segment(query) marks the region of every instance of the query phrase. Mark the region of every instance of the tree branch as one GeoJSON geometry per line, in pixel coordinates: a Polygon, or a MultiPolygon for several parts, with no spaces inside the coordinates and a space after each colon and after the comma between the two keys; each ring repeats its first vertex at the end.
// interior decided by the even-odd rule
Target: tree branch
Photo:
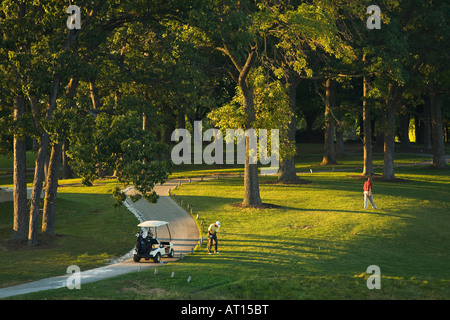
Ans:
{"type": "Polygon", "coordinates": [[[223,47],[224,48],[220,47],[216,47],[215,49],[222,52],[223,53],[229,57],[235,67],[238,71],[240,73],[241,73],[242,67],[238,61],[236,59],[231,53],[226,44],[224,42],[223,47]]]}
{"type": "Polygon", "coordinates": [[[251,48],[246,62],[244,66],[241,70],[239,76],[239,84],[242,85],[246,80],[257,54],[257,44],[255,43],[251,48]]]}
{"type": "Polygon", "coordinates": [[[327,108],[328,108],[332,116],[336,122],[339,126],[342,126],[342,124],[340,120],[335,116],[333,108],[330,106],[327,100],[324,96],[320,91],[320,89],[318,86],[317,81],[314,81],[315,92],[316,92],[324,103],[326,107],[327,108]]]}

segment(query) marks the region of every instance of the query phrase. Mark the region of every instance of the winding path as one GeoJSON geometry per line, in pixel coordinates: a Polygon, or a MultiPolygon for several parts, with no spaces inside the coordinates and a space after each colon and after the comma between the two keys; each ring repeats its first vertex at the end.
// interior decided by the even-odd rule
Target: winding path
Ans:
{"type": "MultiPolygon", "coordinates": [[[[198,243],[199,235],[198,229],[194,220],[188,213],[174,202],[168,195],[168,191],[176,186],[181,182],[186,182],[186,180],[170,180],[162,185],[156,186],[154,189],[160,197],[156,204],[151,204],[143,199],[133,203],[127,200],[125,204],[129,210],[135,214],[139,220],[161,220],[168,221],[175,252],[175,258],[163,258],[163,263],[170,263],[191,252],[198,243]]],[[[97,281],[132,272],[138,272],[144,269],[153,268],[157,267],[159,264],[143,260],[139,263],[133,262],[131,258],[132,250],[115,263],[90,270],[80,272],[81,280],[81,286],[86,283],[97,281]]],[[[67,281],[70,275],[66,275],[48,278],[28,283],[4,288],[0,288],[0,298],[5,298],[17,295],[46,290],[61,288],[67,286],[67,281]]],[[[162,234],[157,237],[162,241],[167,235],[162,234]]],[[[131,187],[126,193],[131,194],[135,192],[131,187]]],[[[135,230],[130,230],[130,232],[138,231],[137,226],[135,230]]]]}

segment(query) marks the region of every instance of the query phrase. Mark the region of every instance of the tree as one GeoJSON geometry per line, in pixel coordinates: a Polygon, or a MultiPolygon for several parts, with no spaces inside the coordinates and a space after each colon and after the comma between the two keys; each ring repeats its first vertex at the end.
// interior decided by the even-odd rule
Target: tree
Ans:
{"type": "Polygon", "coordinates": [[[402,9],[398,2],[388,0],[380,4],[383,21],[381,29],[370,30],[367,34],[369,38],[364,43],[364,48],[363,52],[365,60],[371,63],[366,69],[369,75],[373,75],[373,79],[371,82],[370,91],[366,95],[365,99],[370,98],[374,100],[376,105],[383,106],[383,113],[382,130],[384,138],[384,155],[383,178],[388,180],[395,179],[394,168],[395,134],[396,132],[396,114],[402,101],[403,95],[408,82],[411,78],[411,71],[415,67],[408,53],[407,37],[401,31],[401,24],[400,13],[402,9]]]}
{"type": "MultiPolygon", "coordinates": [[[[254,89],[248,80],[249,73],[254,65],[256,59],[258,46],[257,42],[256,42],[250,46],[244,65],[242,64],[224,42],[222,47],[217,47],[217,49],[224,53],[232,62],[237,73],[232,77],[238,85],[242,95],[242,102],[245,114],[245,118],[244,129],[247,130],[253,128],[253,123],[256,119],[256,114],[254,100],[254,89]]],[[[248,135],[245,139],[245,151],[244,192],[243,206],[258,206],[262,204],[262,202],[259,191],[258,164],[250,163],[249,150],[250,152],[249,138],[248,135]]]]}
{"type": "Polygon", "coordinates": [[[389,84],[389,89],[388,98],[386,104],[384,124],[384,158],[383,175],[383,179],[387,180],[391,180],[395,178],[394,169],[394,158],[396,119],[396,113],[398,108],[402,93],[403,89],[394,84],[389,84]]]}
{"type": "MultiPolygon", "coordinates": [[[[51,151],[46,178],[46,186],[42,219],[42,232],[52,236],[55,235],[55,226],[56,204],[58,184],[60,169],[59,171],[63,149],[63,142],[66,138],[67,133],[65,128],[66,122],[64,118],[64,112],[62,116],[52,120],[56,127],[51,132],[58,132],[58,136],[52,139],[54,142],[51,151]]],[[[78,79],[72,78],[69,83],[66,93],[66,98],[73,106],[74,102],[73,100],[79,83],[78,79]]]]}
{"type": "Polygon", "coordinates": [[[442,112],[442,106],[440,102],[443,95],[448,94],[450,85],[450,73],[448,69],[449,51],[449,28],[448,21],[450,14],[450,5],[444,1],[419,1],[416,4],[411,1],[405,1],[410,8],[415,4],[413,13],[408,13],[411,18],[408,22],[405,27],[408,31],[408,39],[411,50],[411,54],[415,56],[418,72],[414,75],[420,80],[416,81],[422,84],[422,88],[421,92],[425,92],[429,98],[425,103],[426,107],[424,111],[428,113],[428,105],[430,113],[433,161],[433,167],[439,169],[445,168],[446,166],[442,112]]]}
{"type": "MultiPolygon", "coordinates": [[[[312,5],[305,3],[298,4],[285,3],[279,4],[268,1],[256,5],[240,2],[236,9],[229,11],[228,20],[224,19],[223,13],[220,17],[225,23],[219,27],[215,26],[214,30],[230,29],[232,22],[243,21],[239,30],[244,30],[240,36],[229,37],[226,32],[217,34],[215,39],[221,39],[215,46],[229,58],[237,73],[233,74],[229,68],[227,70],[239,85],[243,95],[243,102],[249,122],[253,119],[254,109],[252,89],[245,81],[248,71],[254,62],[257,51],[261,51],[261,62],[268,67],[274,77],[279,79],[284,78],[290,87],[291,114],[295,114],[295,90],[298,82],[297,77],[312,77],[312,70],[308,64],[311,52],[315,51],[320,56],[324,57],[331,54],[337,57],[343,57],[348,51],[338,37],[338,30],[335,25],[336,14],[317,5],[312,5]],[[234,40],[233,49],[223,38],[234,40]],[[250,48],[244,43],[253,43],[250,48]],[[248,47],[247,53],[241,51],[248,47]],[[243,28],[250,23],[249,29],[243,28]],[[241,66],[242,61],[246,61],[241,66]]],[[[251,179],[257,180],[256,168],[246,171],[245,189],[244,204],[252,203],[256,204],[260,203],[257,183],[250,184],[251,179]],[[246,193],[250,190],[254,190],[254,199],[246,193]]],[[[282,163],[283,170],[291,174],[281,174],[285,179],[296,180],[295,170],[294,153],[282,163]]],[[[288,121],[292,125],[287,127],[291,138],[291,143],[295,144],[295,118],[291,117],[288,121]]]]}
{"type": "MultiPolygon", "coordinates": [[[[26,239],[27,235],[27,196],[26,173],[26,144],[25,137],[18,132],[14,134],[14,143],[13,147],[14,157],[14,168],[13,172],[14,182],[14,213],[13,240],[18,241],[26,239]]],[[[19,122],[24,115],[25,111],[25,102],[23,97],[17,96],[14,99],[14,121],[19,122]]]]}
{"type": "MultiPolygon", "coordinates": [[[[312,4],[306,2],[298,3],[287,2],[282,4],[265,2],[264,11],[260,12],[258,21],[261,25],[261,33],[265,41],[265,46],[269,48],[264,51],[264,55],[275,74],[284,74],[287,81],[295,90],[297,83],[295,78],[302,78],[316,81],[325,79],[326,87],[326,92],[324,97],[316,86],[316,92],[321,96],[325,106],[325,125],[324,164],[336,163],[334,146],[335,126],[335,119],[332,108],[335,108],[335,83],[336,73],[332,66],[339,63],[348,64],[353,55],[352,48],[344,42],[347,31],[339,26],[342,13],[339,6],[331,1],[318,1],[312,4]],[[291,79],[295,80],[289,83],[291,79]]],[[[290,128],[290,136],[295,138],[295,119],[293,117],[290,128]]],[[[288,161],[291,166],[295,166],[293,158],[288,161]]],[[[291,105],[292,112],[296,114],[295,105],[291,105]]],[[[281,173],[280,179],[285,174],[281,173]]],[[[295,99],[289,99],[293,103],[295,99]]]]}
{"type": "MultiPolygon", "coordinates": [[[[367,74],[363,78],[363,99],[362,103],[363,107],[362,113],[363,121],[363,131],[364,129],[363,138],[363,156],[364,162],[363,167],[363,171],[362,175],[368,176],[373,174],[374,170],[372,154],[372,145],[371,141],[372,139],[371,116],[369,103],[367,100],[367,96],[369,88],[370,78],[367,74]]],[[[363,57],[363,62],[365,62],[365,54],[363,57]]]]}
{"type": "Polygon", "coordinates": [[[335,82],[331,79],[327,79],[325,83],[325,96],[323,98],[325,105],[325,125],[324,148],[324,152],[323,159],[321,165],[337,164],[336,158],[335,145],[335,133],[336,121],[332,113],[336,106],[335,97],[335,82]]]}
{"type": "Polygon", "coordinates": [[[434,155],[433,160],[437,167],[445,166],[445,156],[443,141],[443,136],[440,115],[439,99],[431,98],[432,94],[438,96],[448,90],[449,75],[448,70],[444,66],[448,60],[448,23],[443,23],[448,17],[450,11],[449,6],[442,1],[433,2],[425,1],[412,1],[404,0],[401,5],[394,5],[390,10],[390,23],[380,35],[384,35],[384,51],[379,53],[380,57],[379,61],[383,61],[383,75],[378,78],[386,80],[379,88],[383,87],[387,98],[385,118],[385,152],[383,178],[388,179],[394,179],[393,161],[395,120],[396,113],[407,96],[408,90],[417,92],[421,94],[425,91],[430,97],[430,108],[433,109],[432,101],[436,112],[430,114],[436,117],[435,135],[437,140],[433,141],[434,155]],[[431,45],[435,50],[430,50],[431,45]]]}
{"type": "Polygon", "coordinates": [[[431,91],[430,100],[431,110],[432,128],[433,150],[433,161],[432,166],[437,169],[442,169],[446,167],[446,162],[444,142],[443,135],[443,120],[441,111],[440,94],[434,90],[431,91]]]}
{"type": "Polygon", "coordinates": [[[380,74],[390,79],[386,81],[400,82],[399,69],[400,60],[404,62],[405,42],[398,33],[386,30],[391,28],[390,22],[395,8],[399,5],[398,1],[392,0],[385,0],[377,3],[381,9],[382,29],[367,29],[368,9],[373,3],[369,1],[346,1],[337,5],[340,18],[337,23],[343,34],[343,39],[353,50],[355,54],[350,57],[350,62],[337,64],[333,69],[341,78],[362,78],[362,98],[361,123],[363,142],[363,175],[373,175],[372,144],[372,111],[376,105],[376,98],[381,99],[388,95],[385,89],[384,95],[379,93],[378,82],[372,82],[373,79],[380,81],[380,74]],[[403,49],[398,52],[394,51],[399,48],[403,49]]]}
{"type": "Polygon", "coordinates": [[[2,104],[10,103],[14,106],[9,110],[13,115],[12,122],[8,121],[2,122],[2,132],[8,132],[12,126],[14,166],[13,174],[14,184],[14,209],[13,240],[18,241],[25,240],[27,236],[27,197],[26,174],[26,143],[25,138],[28,132],[24,127],[28,123],[25,111],[26,106],[26,102],[23,91],[11,84],[20,83],[23,79],[23,74],[21,74],[20,61],[26,56],[26,52],[29,47],[29,43],[28,39],[13,30],[26,22],[26,7],[25,3],[4,3],[0,10],[0,40],[1,44],[0,49],[1,64],[0,69],[3,75],[1,84],[3,97],[1,98],[2,104]],[[9,60],[12,63],[4,63],[9,60]]]}
{"type": "MultiPolygon", "coordinates": [[[[131,199],[135,201],[141,196],[151,202],[156,202],[158,197],[153,188],[156,183],[162,183],[167,179],[170,168],[169,162],[160,156],[166,153],[167,146],[157,142],[157,129],[151,129],[165,123],[163,119],[155,119],[159,115],[170,115],[174,110],[166,111],[171,105],[174,90],[179,89],[171,81],[175,82],[181,78],[173,79],[177,72],[181,71],[183,65],[174,63],[179,52],[171,47],[182,46],[173,42],[176,22],[181,18],[172,16],[180,8],[171,3],[160,5],[141,11],[132,5],[126,16],[107,21],[100,26],[107,31],[108,37],[100,37],[95,46],[96,54],[86,56],[90,71],[82,84],[89,94],[81,94],[83,102],[73,110],[74,121],[71,126],[69,138],[70,144],[69,154],[73,160],[72,164],[75,172],[82,177],[83,183],[89,185],[97,175],[98,167],[106,173],[113,173],[118,180],[125,185],[132,184],[141,194],[131,199]],[[89,114],[85,119],[75,119],[81,114],[89,114]]],[[[118,187],[113,193],[117,205],[121,205],[126,195],[118,187]]],[[[175,129],[166,127],[166,131],[175,129]]],[[[93,45],[87,42],[86,46],[93,45]]]]}
{"type": "MultiPolygon", "coordinates": [[[[227,59],[227,63],[224,68],[235,82],[241,92],[242,102],[245,114],[244,128],[249,129],[253,128],[256,117],[255,110],[254,93],[254,89],[248,79],[250,73],[255,66],[257,61],[257,57],[260,44],[260,40],[250,27],[252,22],[252,13],[258,10],[257,6],[249,1],[230,1],[226,3],[211,4],[204,2],[202,8],[193,15],[193,22],[208,38],[210,48],[222,53],[227,59]],[[229,32],[232,30],[238,30],[238,32],[229,32]]],[[[244,194],[243,205],[248,206],[258,206],[262,204],[259,190],[258,165],[250,163],[248,155],[245,159],[244,180],[244,194]]],[[[249,152],[249,141],[247,136],[245,143],[245,150],[247,156],[249,152]]]]}
{"type": "MultiPolygon", "coordinates": [[[[43,231],[51,234],[55,233],[53,227],[61,145],[66,137],[62,126],[73,127],[66,119],[80,111],[79,106],[74,107],[64,103],[64,99],[73,99],[74,93],[68,94],[65,98],[61,98],[63,88],[73,79],[83,87],[85,82],[91,80],[92,90],[97,88],[91,69],[85,66],[91,61],[104,61],[114,55],[101,46],[115,30],[128,23],[132,24],[139,20],[157,27],[171,19],[178,20],[177,13],[190,6],[190,3],[177,4],[170,1],[150,7],[146,1],[119,2],[121,1],[96,1],[79,3],[82,13],[81,29],[67,30],[66,23],[65,8],[61,8],[60,1],[51,1],[44,4],[40,2],[25,5],[25,2],[3,1],[0,14],[2,42],[0,53],[2,67],[11,81],[6,94],[9,102],[14,100],[10,97],[17,96],[16,110],[15,133],[17,139],[16,158],[17,178],[25,163],[25,159],[19,157],[23,152],[20,143],[27,134],[37,139],[39,146],[35,166],[35,171],[29,213],[29,225],[25,225],[24,219],[18,219],[20,209],[16,210],[15,220],[20,226],[15,225],[14,230],[28,229],[28,244],[37,245],[37,229],[39,216],[40,196],[43,189],[45,160],[50,150],[52,150],[46,182],[46,194],[44,202],[43,231]],[[105,14],[98,14],[102,9],[105,14]]],[[[150,180],[161,181],[160,177],[156,177],[149,174],[143,183],[135,182],[140,186],[152,184],[150,180]]],[[[20,173],[22,184],[16,179],[15,185],[17,189],[23,189],[25,176],[20,173]]],[[[138,167],[126,168],[122,175],[132,175],[138,167]]],[[[147,165],[157,176],[160,172],[150,160],[147,165]]],[[[152,148],[146,139],[136,141],[152,148]]],[[[90,108],[84,108],[85,114],[91,112],[90,108]]],[[[131,161],[133,155],[140,156],[132,153],[127,160],[131,161]]],[[[16,200],[17,205],[25,202],[16,200]]],[[[148,193],[148,189],[143,190],[144,195],[148,193]]],[[[164,171],[168,168],[163,164],[164,171]]],[[[153,201],[154,196],[148,195],[153,201]]],[[[75,122],[73,116],[70,121],[75,122]]],[[[89,172],[89,165],[85,172],[89,172]]],[[[86,184],[90,179],[85,179],[86,184]]]]}
{"type": "MultiPolygon", "coordinates": [[[[60,58],[56,61],[56,68],[50,69],[53,74],[50,88],[48,88],[49,92],[48,104],[45,110],[45,117],[41,120],[50,121],[55,110],[61,82],[66,76],[64,68],[68,62],[67,58],[71,51],[74,44],[83,30],[87,29],[89,25],[95,17],[106,1],[99,1],[91,8],[87,7],[82,9],[87,10],[91,9],[86,19],[82,22],[81,29],[72,29],[67,31],[67,35],[65,43],[59,50],[60,58]]],[[[32,246],[37,245],[38,240],[37,238],[40,197],[43,185],[45,157],[50,144],[50,137],[45,128],[41,128],[40,144],[36,159],[32,195],[31,193],[30,217],[28,237],[28,243],[32,246]]],[[[57,34],[65,31],[66,29],[62,19],[55,19],[61,23],[53,27],[55,28],[53,32],[57,34]]],[[[39,20],[43,23],[49,23],[52,18],[47,7],[43,18],[39,20]]],[[[58,16],[60,9],[58,6],[51,6],[53,16],[58,16]]],[[[44,8],[39,8],[42,13],[44,8]]],[[[54,44],[58,48],[58,42],[54,44]]]]}
{"type": "MultiPolygon", "coordinates": [[[[289,103],[291,114],[291,118],[289,122],[287,135],[290,142],[294,144],[294,152],[296,148],[295,144],[296,140],[295,133],[296,135],[297,119],[297,88],[300,82],[300,80],[296,73],[290,73],[286,74],[286,83],[288,83],[289,89],[289,103]]],[[[280,163],[279,176],[279,181],[285,181],[294,182],[299,180],[299,179],[296,173],[295,160],[295,151],[294,154],[289,158],[282,158],[280,163]]]]}

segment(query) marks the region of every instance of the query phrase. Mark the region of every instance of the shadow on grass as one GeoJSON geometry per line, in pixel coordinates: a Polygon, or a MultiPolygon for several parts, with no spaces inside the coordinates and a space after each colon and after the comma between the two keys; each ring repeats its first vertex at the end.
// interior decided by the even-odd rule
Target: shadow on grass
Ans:
{"type": "MultiPolygon", "coordinates": [[[[399,178],[395,181],[389,181],[381,180],[373,182],[373,190],[375,195],[401,197],[407,199],[415,199],[426,200],[428,195],[428,200],[436,200],[448,196],[448,188],[443,188],[450,183],[443,181],[430,181],[433,179],[426,181],[412,178],[404,179],[399,178]],[[423,191],[433,191],[427,194],[423,191]]],[[[271,185],[268,183],[261,183],[260,186],[263,191],[266,187],[278,188],[287,192],[295,192],[303,189],[311,191],[316,190],[324,190],[344,192],[354,192],[363,197],[363,187],[365,179],[354,178],[350,175],[334,177],[330,176],[318,176],[309,177],[314,183],[305,185],[271,185]]],[[[424,170],[426,169],[416,170],[412,169],[411,173],[430,174],[440,178],[449,176],[450,170],[424,170]]],[[[409,170],[404,170],[402,174],[411,174],[409,170]]],[[[265,177],[267,179],[274,179],[265,177]]]]}
{"type": "MultiPolygon", "coordinates": [[[[227,268],[240,267],[254,269],[256,273],[276,272],[334,274],[363,274],[368,266],[374,264],[379,265],[386,275],[398,277],[420,277],[434,279],[448,279],[448,274],[443,267],[449,256],[445,251],[447,234],[444,230],[448,220],[445,210],[445,202],[449,195],[448,183],[445,179],[449,173],[440,171],[434,175],[434,171],[413,168],[401,170],[408,182],[397,183],[377,181],[374,185],[376,197],[375,202],[382,208],[377,210],[369,209],[365,210],[361,207],[363,202],[362,180],[351,178],[343,174],[338,176],[326,175],[311,176],[312,184],[306,185],[273,185],[261,183],[261,192],[285,192],[287,195],[270,197],[267,201],[281,206],[280,209],[230,209],[230,205],[243,200],[237,196],[236,189],[243,186],[243,179],[211,180],[194,193],[179,196],[188,202],[192,202],[202,217],[202,210],[206,219],[217,214],[239,220],[234,225],[239,228],[239,222],[263,212],[265,216],[259,221],[270,223],[271,215],[275,217],[274,223],[282,223],[277,214],[289,216],[293,219],[302,213],[327,213],[335,215],[338,220],[340,213],[361,217],[339,224],[343,229],[331,233],[327,230],[315,237],[314,231],[291,230],[301,237],[283,236],[283,231],[276,232],[277,236],[265,236],[260,234],[240,233],[223,233],[223,237],[219,237],[219,250],[223,247],[223,255],[199,255],[204,263],[225,264],[227,268]],[[309,193],[305,199],[315,199],[311,193],[318,191],[317,200],[313,206],[301,200],[288,203],[284,207],[282,202],[300,198],[303,190],[309,193]],[[339,191],[342,198],[335,193],[332,202],[319,198],[329,191],[339,191]],[[333,201],[339,204],[339,208],[333,208],[333,201]],[[217,193],[211,194],[209,187],[212,191],[217,186],[217,193]],[[382,207],[384,199],[389,207],[382,207]],[[203,195],[204,190],[209,190],[203,195]]],[[[269,181],[277,178],[262,176],[261,180],[269,181]]],[[[206,253],[206,243],[203,248],[206,253]]]]}
{"type": "MultiPolygon", "coordinates": [[[[216,208],[226,206],[231,206],[237,211],[246,212],[247,209],[254,210],[269,210],[273,209],[280,210],[290,210],[304,212],[324,212],[347,213],[387,216],[402,218],[409,218],[402,215],[398,215],[385,212],[382,210],[373,209],[359,210],[334,209],[323,207],[325,208],[311,208],[305,207],[301,208],[297,207],[287,206],[272,204],[266,204],[262,206],[242,206],[242,198],[234,198],[215,196],[203,196],[183,195],[176,197],[180,199],[182,198],[184,203],[192,204],[196,208],[202,208],[202,210],[211,210],[211,208],[216,208]]],[[[363,200],[363,195],[361,195],[361,203],[363,200]]]]}
{"type": "Polygon", "coordinates": [[[291,210],[306,212],[328,212],[345,213],[366,214],[373,215],[388,216],[400,218],[405,219],[412,219],[411,217],[407,217],[403,215],[396,215],[391,213],[387,213],[377,209],[371,209],[356,211],[358,210],[352,210],[330,209],[326,208],[322,209],[303,208],[287,207],[283,207],[284,209],[291,210]]]}
{"type": "Polygon", "coordinates": [[[206,253],[197,253],[198,263],[203,264],[211,271],[215,268],[233,270],[237,273],[243,272],[252,278],[259,277],[265,278],[271,275],[281,275],[285,274],[308,275],[338,274],[345,273],[351,275],[363,272],[368,264],[348,257],[352,255],[343,244],[338,247],[334,240],[315,240],[306,238],[279,236],[269,239],[258,234],[240,234],[228,233],[219,239],[219,254],[207,255],[206,246],[202,248],[206,253]]]}

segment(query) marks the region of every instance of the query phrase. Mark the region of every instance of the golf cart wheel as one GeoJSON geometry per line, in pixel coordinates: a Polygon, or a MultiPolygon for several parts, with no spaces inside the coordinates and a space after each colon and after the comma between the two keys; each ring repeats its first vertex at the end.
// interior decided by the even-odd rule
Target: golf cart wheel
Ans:
{"type": "Polygon", "coordinates": [[[157,253],[155,257],[153,259],[155,263],[159,263],[161,259],[161,257],[160,253],[157,253]]]}
{"type": "Polygon", "coordinates": [[[169,258],[173,258],[174,256],[174,251],[175,250],[171,249],[168,255],[169,258]]]}
{"type": "Polygon", "coordinates": [[[135,262],[139,262],[141,258],[139,256],[135,255],[133,257],[133,261],[135,262]]]}

